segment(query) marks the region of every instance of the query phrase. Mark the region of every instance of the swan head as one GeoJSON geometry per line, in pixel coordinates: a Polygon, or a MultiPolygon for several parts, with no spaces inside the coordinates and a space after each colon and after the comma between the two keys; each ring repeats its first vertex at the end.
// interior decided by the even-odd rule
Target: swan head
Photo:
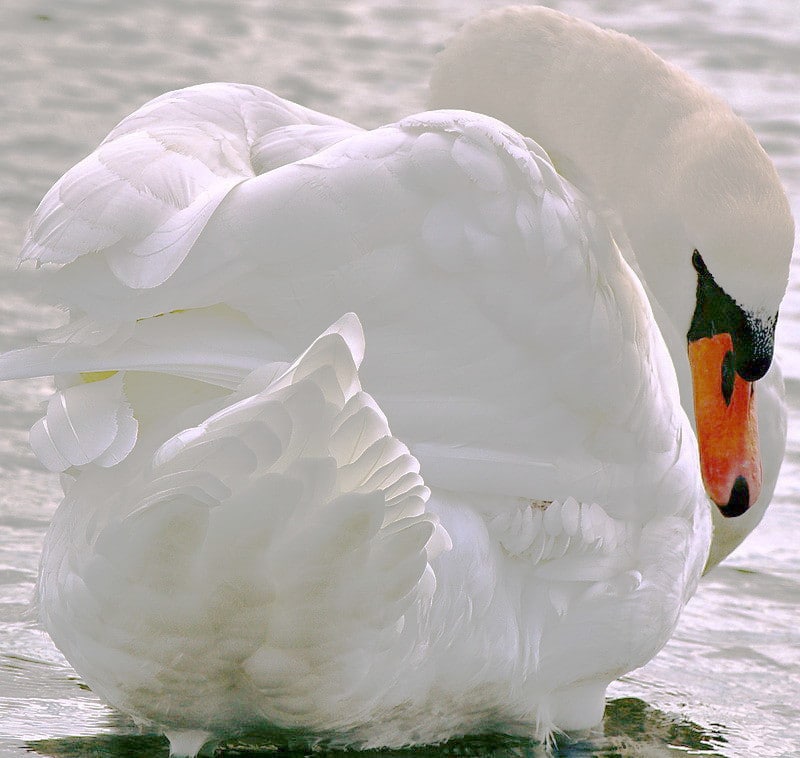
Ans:
{"type": "MultiPolygon", "coordinates": [[[[786,288],[795,229],[785,192],[772,164],[750,128],[722,100],[632,38],[539,6],[493,10],[468,23],[439,55],[431,83],[431,106],[469,108],[498,118],[542,145],[560,173],[591,197],[603,211],[625,257],[641,277],[673,359],[685,408],[696,427],[705,489],[714,504],[715,531],[712,562],[728,554],[759,521],[770,499],[778,465],[763,466],[754,387],[771,368],[778,309],[786,288]]],[[[767,447],[781,460],[783,440],[767,447]]],[[[761,438],[782,436],[763,428],[761,438]]]]}
{"type": "MultiPolygon", "coordinates": [[[[687,309],[672,311],[681,334],[685,334],[691,381],[691,402],[705,488],[714,505],[714,536],[708,569],[733,551],[761,520],[772,496],[785,441],[785,421],[768,403],[783,403],[768,391],[758,392],[773,363],[779,307],[787,285],[794,238],[794,224],[786,196],[774,167],[747,125],[725,109],[709,115],[704,129],[693,127],[696,143],[676,173],[671,193],[682,228],[671,244],[679,244],[684,270],[691,262],[691,320],[686,324],[687,309]]],[[[666,249],[662,255],[673,257],[666,249]]]]}
{"type": "Polygon", "coordinates": [[[776,170],[750,128],[725,104],[709,93],[692,114],[686,114],[673,127],[652,163],[661,187],[649,189],[661,206],[648,212],[621,202],[623,220],[639,268],[649,291],[665,314],[659,322],[663,332],[674,331],[670,350],[681,384],[682,399],[697,433],[703,481],[713,507],[715,529],[709,568],[730,553],[760,521],[770,501],[783,451],[785,432],[782,416],[765,405],[781,402],[758,384],[772,368],[779,307],[786,289],[794,238],[794,221],[776,170]]]}

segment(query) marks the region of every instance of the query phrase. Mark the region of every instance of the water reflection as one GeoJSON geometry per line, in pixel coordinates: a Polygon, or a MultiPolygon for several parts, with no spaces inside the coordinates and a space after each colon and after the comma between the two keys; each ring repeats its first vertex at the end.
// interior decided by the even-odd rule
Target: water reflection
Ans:
{"type": "MultiPolygon", "coordinates": [[[[537,758],[549,755],[564,758],[622,758],[635,756],[653,758],[681,755],[721,756],[726,740],[721,729],[709,730],[687,720],[673,717],[636,698],[621,698],[608,702],[602,732],[593,733],[580,740],[560,740],[553,751],[548,754],[540,744],[525,739],[495,734],[469,737],[451,741],[436,747],[401,750],[378,750],[358,752],[359,758],[537,758]]],[[[34,741],[27,744],[28,751],[51,758],[83,758],[88,755],[98,758],[165,758],[168,753],[167,742],[162,736],[125,734],[70,737],[34,741]]],[[[255,734],[228,742],[212,754],[220,757],[273,755],[288,758],[354,755],[352,751],[327,751],[319,747],[310,747],[303,737],[290,732],[274,731],[255,734]]],[[[134,729],[120,720],[114,726],[120,731],[134,729]]]]}

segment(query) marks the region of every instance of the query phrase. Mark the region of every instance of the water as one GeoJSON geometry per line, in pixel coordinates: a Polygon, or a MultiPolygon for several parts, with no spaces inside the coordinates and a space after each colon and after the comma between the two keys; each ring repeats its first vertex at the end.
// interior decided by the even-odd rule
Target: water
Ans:
{"type": "MultiPolygon", "coordinates": [[[[4,0],[0,13],[0,293],[0,349],[28,343],[37,331],[60,321],[57,311],[37,305],[31,271],[16,271],[15,259],[26,219],[53,180],[95,146],[115,122],[148,99],[169,89],[210,79],[262,84],[289,98],[370,127],[422,109],[432,57],[450,32],[479,9],[504,4],[471,0],[427,0],[410,5],[396,0],[351,0],[337,4],[297,0],[270,3],[265,0],[141,0],[135,4],[103,0],[4,0]]],[[[638,755],[800,756],[800,552],[796,547],[800,523],[800,273],[796,264],[778,330],[790,406],[789,450],[773,505],[760,528],[726,563],[705,579],[668,647],[648,665],[613,685],[604,738],[595,736],[561,751],[565,755],[638,755]]],[[[0,754],[62,756],[167,756],[163,739],[135,735],[132,725],[103,705],[75,675],[46,636],[23,618],[35,577],[41,542],[60,493],[54,477],[40,469],[27,448],[27,433],[50,389],[44,381],[0,385],[0,754]]],[[[720,93],[750,122],[774,160],[787,187],[796,218],[800,209],[800,19],[795,0],[680,0],[633,4],[626,0],[575,0],[551,5],[634,35],[720,93]]],[[[533,746],[497,737],[469,740],[424,754],[533,755],[533,746]]],[[[301,754],[283,736],[284,752],[301,754]]],[[[255,744],[268,745],[274,736],[262,735],[255,744]]]]}

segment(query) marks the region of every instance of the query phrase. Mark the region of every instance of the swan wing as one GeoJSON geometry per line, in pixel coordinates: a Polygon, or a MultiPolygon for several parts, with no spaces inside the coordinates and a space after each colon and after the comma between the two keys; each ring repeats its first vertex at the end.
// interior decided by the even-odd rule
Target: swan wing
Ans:
{"type": "MultiPolygon", "coordinates": [[[[427,483],[448,489],[562,501],[571,495],[581,502],[614,503],[619,517],[652,513],[659,498],[644,504],[640,494],[675,468],[683,472],[678,490],[693,491],[690,431],[680,405],[674,371],[643,290],[602,223],[579,192],[558,176],[543,151],[498,121],[468,112],[446,111],[419,115],[380,129],[348,138],[310,157],[238,185],[220,208],[195,246],[200,259],[232,240],[248,273],[219,291],[222,298],[293,351],[310,335],[312,323],[329,322],[345,308],[358,312],[370,337],[370,358],[361,370],[396,431],[422,463],[427,483]]],[[[191,260],[175,277],[190,280],[191,260]]]]}
{"type": "MultiPolygon", "coordinates": [[[[424,508],[430,493],[419,474],[419,463],[390,431],[384,414],[359,383],[357,365],[364,348],[359,320],[351,314],[338,321],[260,392],[230,402],[197,426],[179,432],[158,449],[146,469],[105,498],[109,508],[89,520],[80,536],[87,541],[70,562],[46,559],[39,591],[47,595],[45,622],[68,655],[77,655],[85,676],[113,699],[157,720],[163,716],[163,697],[176,702],[191,689],[193,708],[204,702],[206,724],[229,717],[214,711],[238,688],[245,704],[236,718],[267,718],[275,724],[328,723],[334,729],[338,704],[356,691],[371,692],[386,651],[392,650],[391,666],[401,669],[418,645],[418,626],[437,584],[429,561],[451,545],[446,531],[424,508]],[[208,692],[208,698],[197,697],[199,688],[208,692]],[[328,706],[330,713],[308,712],[328,706]],[[164,690],[153,692],[154,681],[164,690]]],[[[67,498],[85,498],[87,487],[103,487],[102,476],[77,481],[67,498]]]]}
{"type": "Polygon", "coordinates": [[[121,121],[94,152],[67,172],[44,197],[29,226],[21,257],[41,263],[67,264],[89,254],[100,257],[118,280],[131,289],[156,287],[174,273],[191,249],[211,215],[233,186],[263,171],[305,156],[357,130],[344,122],[290,103],[258,87],[214,82],[161,95],[121,121]]]}
{"type": "MultiPolygon", "coordinates": [[[[97,254],[84,256],[58,269],[58,294],[73,299],[95,324],[124,320],[158,330],[163,322],[173,335],[174,362],[162,361],[162,369],[186,376],[196,369],[180,350],[181,332],[190,346],[198,344],[188,314],[170,313],[187,308],[202,311],[222,304],[265,335],[263,361],[285,361],[312,341],[320,323],[330,323],[344,311],[358,312],[370,335],[371,357],[362,371],[395,430],[423,464],[427,483],[462,491],[561,501],[568,497],[615,508],[614,516],[645,518],[676,493],[691,491],[690,431],[679,405],[675,374],[641,285],[624,261],[607,230],[578,191],[559,176],[541,148],[496,120],[464,111],[441,111],[415,116],[371,132],[355,132],[319,151],[239,182],[218,205],[182,262],[161,285],[142,291],[100,270],[97,254]],[[642,500],[647,487],[660,487],[659,497],[642,500]]],[[[85,370],[114,370],[113,361],[104,361],[85,370]]],[[[244,369],[231,357],[235,384],[244,369]]],[[[218,353],[216,343],[201,353],[218,353]]]]}

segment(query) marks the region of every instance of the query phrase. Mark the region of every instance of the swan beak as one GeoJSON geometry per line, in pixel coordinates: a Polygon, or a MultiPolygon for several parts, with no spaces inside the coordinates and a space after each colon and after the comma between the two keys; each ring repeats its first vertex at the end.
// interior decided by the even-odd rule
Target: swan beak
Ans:
{"type": "Polygon", "coordinates": [[[706,490],[724,517],[740,516],[757,500],[761,488],[762,472],[759,448],[754,383],[746,381],[736,373],[734,367],[732,338],[729,334],[723,333],[690,341],[688,346],[689,358],[693,381],[695,415],[702,474],[706,490]]]}

